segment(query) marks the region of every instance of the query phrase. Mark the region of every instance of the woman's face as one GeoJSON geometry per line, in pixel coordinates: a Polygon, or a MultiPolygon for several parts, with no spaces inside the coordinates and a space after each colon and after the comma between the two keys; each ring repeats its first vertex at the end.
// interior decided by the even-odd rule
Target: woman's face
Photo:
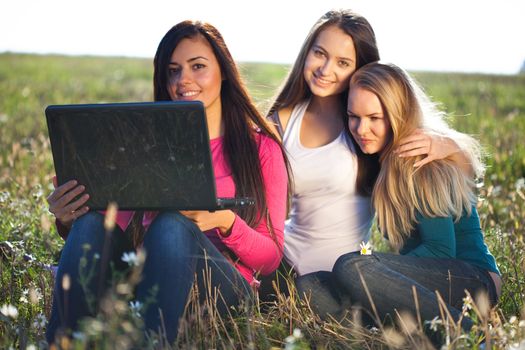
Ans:
{"type": "Polygon", "coordinates": [[[384,113],[381,103],[377,95],[361,87],[351,86],[349,93],[347,113],[349,117],[349,128],[352,135],[365,155],[379,153],[384,150],[391,138],[392,132],[390,123],[388,118],[384,113]]]}
{"type": "Polygon", "coordinates": [[[321,31],[318,35],[308,53],[306,59],[303,74],[306,81],[313,95],[321,97],[325,97],[339,94],[347,88],[351,74],[356,70],[356,53],[352,37],[336,26],[329,26],[321,31]]]}
{"type": "Polygon", "coordinates": [[[220,93],[221,91],[222,78],[220,66],[210,44],[203,36],[199,35],[197,37],[182,39],[173,51],[169,65],[169,81],[168,90],[173,101],[190,101],[195,100],[202,101],[205,107],[208,116],[215,111],[220,111],[221,105],[220,93]]]}

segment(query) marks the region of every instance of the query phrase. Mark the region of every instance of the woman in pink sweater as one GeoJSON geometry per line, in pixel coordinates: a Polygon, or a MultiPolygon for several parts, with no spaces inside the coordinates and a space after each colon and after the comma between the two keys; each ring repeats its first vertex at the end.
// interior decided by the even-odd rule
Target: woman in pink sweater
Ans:
{"type": "MultiPolygon", "coordinates": [[[[48,341],[53,343],[58,329],[73,330],[81,318],[93,314],[86,300],[86,295],[79,283],[79,262],[84,253],[84,246],[88,243],[87,262],[95,264],[96,271],[110,270],[103,264],[111,261],[116,268],[124,269],[126,265],[121,259],[124,253],[131,251],[141,245],[146,253],[142,280],[136,288],[136,299],[143,302],[156,290],[156,294],[143,313],[146,329],[157,332],[164,326],[168,341],[173,342],[176,338],[179,320],[182,315],[195,275],[202,299],[207,294],[206,288],[218,288],[221,294],[216,306],[223,310],[251,299],[253,286],[259,283],[254,277],[256,273],[267,274],[273,272],[279,264],[283,250],[283,234],[287,197],[287,168],[284,153],[280,143],[270,131],[248,95],[234,62],[220,33],[211,24],[183,21],[169,30],[159,44],[154,61],[154,96],[156,101],[175,100],[181,101],[200,100],[205,105],[218,197],[244,196],[255,198],[256,205],[237,210],[162,212],[147,212],[138,218],[138,230],[132,229],[130,223],[139,216],[129,211],[117,212],[116,226],[111,236],[110,249],[112,259],[103,263],[98,258],[104,249],[104,213],[90,211],[86,205],[89,189],[73,180],[57,187],[48,198],[50,210],[55,215],[59,233],[66,239],[57,274],[52,313],[47,334],[48,341]],[[66,297],[61,283],[66,273],[70,277],[71,285],[66,297]],[[205,280],[205,269],[210,272],[211,282],[205,280]],[[65,315],[61,310],[69,310],[65,315]]],[[[96,279],[89,286],[90,295],[101,295],[96,279]]]]}

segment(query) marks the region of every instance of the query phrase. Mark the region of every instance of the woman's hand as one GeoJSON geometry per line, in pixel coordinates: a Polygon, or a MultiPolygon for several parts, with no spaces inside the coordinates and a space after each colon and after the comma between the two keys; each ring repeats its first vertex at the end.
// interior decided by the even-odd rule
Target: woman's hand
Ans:
{"type": "Polygon", "coordinates": [[[400,145],[395,152],[401,157],[412,157],[422,155],[426,155],[426,157],[414,163],[414,167],[419,167],[438,159],[444,159],[457,153],[461,153],[461,150],[455,142],[450,138],[431,132],[426,132],[420,129],[416,129],[414,133],[400,141],[400,145]]]}
{"type": "Polygon", "coordinates": [[[235,220],[235,214],[230,210],[222,210],[213,212],[205,211],[180,211],[181,214],[185,216],[192,221],[198,226],[201,231],[205,231],[217,228],[220,230],[221,235],[225,237],[229,236],[231,227],[232,227],[235,220]]]}
{"type": "Polygon", "coordinates": [[[49,210],[65,227],[71,227],[74,220],[88,212],[89,208],[87,206],[83,206],[89,198],[89,194],[84,194],[74,201],[74,199],[85,191],[85,187],[82,185],[78,185],[76,180],[71,180],[60,186],[58,186],[56,176],[53,176],[53,183],[55,190],[46,198],[49,205],[49,210]]]}

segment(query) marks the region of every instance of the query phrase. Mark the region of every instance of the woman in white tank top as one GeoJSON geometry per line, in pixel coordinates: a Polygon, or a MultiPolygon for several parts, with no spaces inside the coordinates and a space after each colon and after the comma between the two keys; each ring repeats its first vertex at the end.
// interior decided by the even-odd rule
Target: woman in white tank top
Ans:
{"type": "MultiPolygon", "coordinates": [[[[347,129],[346,102],[350,77],[355,70],[368,63],[379,60],[379,54],[373,29],[365,18],[349,10],[328,11],[313,26],[304,43],[285,83],[268,113],[281,136],[290,162],[293,180],[293,188],[291,208],[285,230],[285,261],[295,272],[297,287],[300,293],[315,294],[311,297],[322,316],[327,313],[336,314],[345,308],[330,275],[333,265],[339,256],[359,249],[359,243],[369,240],[370,228],[374,213],[370,203],[371,186],[377,174],[364,174],[366,179],[360,189],[356,187],[358,164],[363,155],[349,140],[347,129]]],[[[419,132],[406,138],[402,146],[398,149],[400,156],[427,155],[415,165],[419,166],[436,159],[453,157],[469,171],[468,156],[462,153],[461,140],[453,140],[442,135],[434,136],[419,132]]],[[[260,290],[261,299],[266,300],[273,291],[260,290]]]]}

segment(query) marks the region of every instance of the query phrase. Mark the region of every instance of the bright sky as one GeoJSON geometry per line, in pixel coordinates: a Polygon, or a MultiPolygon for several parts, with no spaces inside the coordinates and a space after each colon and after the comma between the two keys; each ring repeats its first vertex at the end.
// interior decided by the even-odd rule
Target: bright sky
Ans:
{"type": "Polygon", "coordinates": [[[377,37],[382,59],[410,70],[454,71],[513,74],[518,72],[525,59],[525,0],[519,0],[344,0],[192,0],[188,1],[176,0],[3,0],[0,4],[0,51],[102,55],[153,57],[160,39],[171,26],[184,19],[197,19],[210,22],[221,31],[235,59],[241,61],[293,63],[301,45],[311,26],[323,13],[332,8],[349,7],[365,16],[373,26],[377,37]]]}

